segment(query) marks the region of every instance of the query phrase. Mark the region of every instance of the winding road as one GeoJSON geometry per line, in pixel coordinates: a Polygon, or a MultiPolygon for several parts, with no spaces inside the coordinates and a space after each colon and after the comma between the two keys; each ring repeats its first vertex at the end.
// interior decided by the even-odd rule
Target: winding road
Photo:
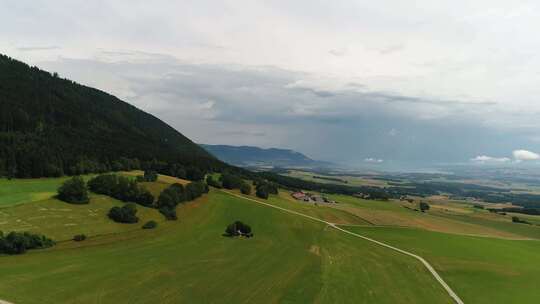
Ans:
{"type": "Polygon", "coordinates": [[[400,253],[414,258],[422,263],[430,273],[438,282],[445,290],[454,301],[458,304],[464,304],[463,300],[459,297],[443,279],[433,267],[432,265],[428,263],[425,259],[420,256],[415,254],[376,240],[350,231],[344,229],[339,227],[334,223],[329,222],[298,212],[277,206],[230,192],[219,190],[230,195],[280,210],[326,224],[331,227],[335,229],[348,234],[368,241],[389,249],[396,251],[400,253]]]}

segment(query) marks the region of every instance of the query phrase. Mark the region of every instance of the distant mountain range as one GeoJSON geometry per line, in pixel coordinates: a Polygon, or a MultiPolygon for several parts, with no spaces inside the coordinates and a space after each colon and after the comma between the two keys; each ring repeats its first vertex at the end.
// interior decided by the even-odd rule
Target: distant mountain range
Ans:
{"type": "Polygon", "coordinates": [[[202,147],[222,161],[235,165],[245,167],[270,168],[278,167],[285,168],[322,168],[335,167],[335,164],[328,162],[314,160],[299,152],[288,149],[271,148],[267,149],[251,146],[210,145],[205,144],[201,144],[202,147]]]}

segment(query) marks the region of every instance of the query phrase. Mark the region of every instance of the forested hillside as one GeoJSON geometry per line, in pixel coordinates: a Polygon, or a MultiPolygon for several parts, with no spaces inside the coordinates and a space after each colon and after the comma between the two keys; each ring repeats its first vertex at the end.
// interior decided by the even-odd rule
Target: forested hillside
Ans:
{"type": "MultiPolygon", "coordinates": [[[[113,170],[126,170],[151,166],[164,168],[182,173],[191,170],[207,170],[224,168],[225,164],[215,158],[174,129],[157,118],[105,92],[78,84],[74,82],[7,57],[0,54],[0,176],[31,177],[70,175],[113,170]]],[[[175,176],[177,172],[168,172],[175,176]]]]}

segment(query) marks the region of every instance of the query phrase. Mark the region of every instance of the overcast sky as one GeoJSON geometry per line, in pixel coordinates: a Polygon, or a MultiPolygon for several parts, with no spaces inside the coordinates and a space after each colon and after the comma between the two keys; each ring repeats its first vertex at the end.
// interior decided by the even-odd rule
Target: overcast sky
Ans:
{"type": "Polygon", "coordinates": [[[208,143],[293,148],[315,158],[354,164],[495,163],[536,162],[540,150],[540,34],[540,3],[536,1],[459,0],[449,1],[357,1],[333,0],[257,1],[253,0],[209,1],[76,1],[2,0],[0,4],[0,52],[85,84],[107,91],[157,116],[197,142],[208,143]]]}

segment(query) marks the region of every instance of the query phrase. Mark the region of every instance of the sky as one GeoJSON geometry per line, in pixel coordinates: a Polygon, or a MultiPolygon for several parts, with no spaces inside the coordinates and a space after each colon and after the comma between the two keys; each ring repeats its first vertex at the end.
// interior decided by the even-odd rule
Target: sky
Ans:
{"type": "Polygon", "coordinates": [[[0,5],[0,52],[86,85],[102,89],[158,117],[198,143],[290,148],[318,159],[353,165],[383,166],[441,164],[537,164],[540,152],[540,34],[540,3],[536,1],[459,0],[449,1],[393,1],[311,0],[277,1],[237,0],[157,1],[1,0],[0,5]]]}

